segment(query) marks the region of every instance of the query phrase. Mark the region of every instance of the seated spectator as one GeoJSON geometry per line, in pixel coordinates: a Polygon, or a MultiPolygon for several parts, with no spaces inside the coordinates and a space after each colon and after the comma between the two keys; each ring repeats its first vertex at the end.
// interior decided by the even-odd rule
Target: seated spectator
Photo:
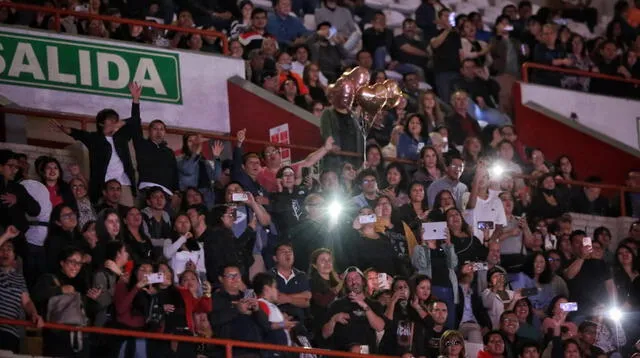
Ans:
{"type": "Polygon", "coordinates": [[[512,291],[506,288],[505,274],[501,269],[494,267],[487,274],[488,287],[481,294],[484,306],[488,313],[492,323],[492,327],[500,327],[502,314],[506,311],[512,311],[516,303],[521,297],[519,291],[512,291]]]}
{"type": "MultiPolygon", "coordinates": [[[[468,102],[469,106],[467,111],[475,114],[477,120],[488,124],[503,125],[511,121],[497,110],[500,89],[498,83],[490,79],[484,79],[479,75],[480,69],[477,65],[476,61],[471,59],[466,59],[462,61],[462,66],[460,70],[461,76],[451,84],[452,90],[466,92],[469,97],[468,102]]],[[[474,135],[480,135],[480,130],[474,135]]]]}
{"type": "Polygon", "coordinates": [[[408,72],[403,75],[403,92],[406,103],[402,103],[396,108],[395,112],[391,110],[391,114],[395,114],[395,121],[400,124],[407,120],[407,113],[416,113],[419,109],[420,104],[419,101],[423,92],[425,92],[419,88],[420,78],[416,72],[408,72]],[[404,113],[398,111],[404,109],[404,113]]]}
{"type": "MultiPolygon", "coordinates": [[[[242,281],[242,276],[239,269],[232,265],[226,265],[220,270],[219,277],[222,287],[213,294],[212,298],[213,306],[209,318],[215,337],[253,342],[261,342],[263,336],[271,327],[267,316],[260,308],[257,300],[246,295],[243,289],[245,287],[242,281]]],[[[237,355],[245,354],[252,357],[258,356],[259,352],[253,349],[238,348],[234,350],[237,355]]]]}
{"type": "Polygon", "coordinates": [[[481,131],[480,127],[476,119],[471,116],[468,111],[469,107],[469,97],[468,93],[462,90],[457,90],[450,96],[450,102],[454,110],[455,111],[444,119],[450,135],[450,145],[463,143],[465,138],[469,136],[479,136],[481,131]]]}
{"type": "MultiPolygon", "coordinates": [[[[463,262],[470,261],[474,262],[482,260],[486,255],[487,250],[479,238],[473,236],[472,231],[468,224],[465,222],[461,213],[457,208],[453,207],[446,211],[446,216],[447,226],[451,235],[451,242],[453,243],[459,262],[463,262]]],[[[487,242],[489,238],[485,232],[484,242],[487,242]]]]}
{"type": "Polygon", "coordinates": [[[421,238],[421,226],[422,222],[426,222],[430,211],[428,209],[425,198],[425,184],[415,181],[409,185],[409,202],[398,209],[398,216],[400,220],[408,225],[416,238],[421,238]]]}
{"type": "MultiPolygon", "coordinates": [[[[16,270],[16,254],[12,239],[18,236],[19,232],[14,226],[9,226],[0,237],[0,300],[4,303],[0,315],[4,319],[10,319],[17,320],[22,319],[26,315],[38,328],[42,328],[44,322],[42,318],[39,314],[29,294],[25,280],[21,273],[16,270]]],[[[0,325],[0,349],[10,351],[16,354],[20,352],[20,331],[16,326],[8,325],[0,325]]]]}
{"type": "Polygon", "coordinates": [[[436,180],[429,186],[427,195],[430,209],[434,207],[435,198],[440,191],[445,190],[449,190],[452,194],[459,209],[464,210],[467,201],[464,197],[468,192],[467,186],[459,181],[461,175],[464,169],[464,163],[459,155],[447,155],[445,157],[446,175],[436,180]]]}
{"type": "Polygon", "coordinates": [[[509,124],[500,127],[500,132],[503,139],[509,141],[513,146],[513,152],[514,156],[510,159],[517,163],[524,163],[525,159],[527,158],[526,153],[526,148],[524,144],[519,140],[514,126],[509,124]]]}
{"type": "Polygon", "coordinates": [[[71,203],[72,206],[77,207],[78,213],[78,227],[84,227],[84,225],[90,221],[96,221],[96,212],[93,205],[88,197],[87,185],[85,180],[81,178],[74,178],[69,181],[69,185],[74,198],[75,205],[71,203]]]}
{"type": "Polygon", "coordinates": [[[407,193],[408,178],[403,166],[398,163],[390,163],[386,168],[384,177],[386,178],[385,183],[386,187],[381,190],[382,194],[389,197],[394,208],[398,208],[409,203],[410,199],[407,193]]]}
{"type": "Polygon", "coordinates": [[[484,347],[482,351],[478,352],[478,358],[507,358],[506,351],[506,344],[505,339],[503,335],[500,331],[496,330],[492,330],[485,334],[483,338],[484,347]]]}
{"type": "Polygon", "coordinates": [[[335,301],[329,306],[326,323],[322,327],[322,338],[326,340],[331,348],[344,351],[349,349],[351,345],[366,345],[372,353],[377,352],[376,332],[384,330],[386,324],[383,318],[383,311],[380,304],[364,296],[364,288],[365,278],[361,271],[355,267],[350,267],[345,271],[343,296],[335,301]]]}
{"type": "MultiPolygon", "coordinates": [[[[601,196],[601,189],[594,187],[583,187],[582,192],[577,196],[571,197],[571,212],[602,216],[607,216],[609,212],[609,203],[607,199],[601,196]]],[[[603,181],[598,177],[591,176],[584,180],[589,183],[599,184],[603,181]]]]}
{"type": "Polygon", "coordinates": [[[303,37],[307,35],[309,32],[304,26],[301,20],[295,16],[291,14],[292,8],[292,4],[290,0],[279,0],[274,3],[274,12],[268,16],[268,20],[266,30],[275,37],[280,44],[284,46],[289,46],[293,44],[297,41],[299,43],[303,37]]]}
{"type": "MultiPolygon", "coordinates": [[[[190,217],[186,212],[175,217],[172,238],[165,240],[164,244],[163,253],[175,275],[174,280],[177,280],[179,275],[187,269],[196,272],[199,276],[206,275],[205,258],[203,247],[204,245],[202,241],[198,241],[199,238],[204,239],[201,225],[200,216],[196,220],[197,227],[193,231],[200,235],[194,236],[191,231],[192,227],[190,217]]],[[[204,229],[206,232],[206,224],[204,229]]]]}
{"type": "Polygon", "coordinates": [[[320,24],[324,22],[332,23],[333,28],[337,29],[337,33],[345,39],[344,47],[347,52],[355,52],[356,47],[362,36],[360,29],[354,20],[354,17],[350,11],[346,8],[338,5],[337,0],[322,0],[324,7],[320,7],[315,10],[315,16],[316,24],[320,24]]]}
{"type": "MultiPolygon", "coordinates": [[[[557,46],[557,27],[553,24],[545,24],[542,28],[542,42],[537,45],[534,50],[533,61],[544,65],[553,66],[564,66],[571,67],[575,64],[572,59],[567,57],[566,50],[562,47],[557,46]]],[[[549,86],[560,87],[562,76],[555,72],[540,70],[534,73],[534,81],[532,82],[549,86]]]]}
{"type": "Polygon", "coordinates": [[[308,105],[306,100],[304,96],[300,95],[296,82],[292,79],[288,79],[281,83],[279,91],[280,96],[288,102],[306,110],[308,109],[308,105]]]}
{"type": "Polygon", "coordinates": [[[429,187],[433,182],[441,178],[446,173],[446,169],[441,156],[437,153],[436,149],[431,146],[424,146],[420,152],[420,159],[418,163],[418,170],[413,175],[413,180],[423,183],[425,187],[429,187]]]}
{"type": "Polygon", "coordinates": [[[316,32],[309,36],[308,41],[311,53],[311,59],[318,64],[320,69],[329,82],[335,82],[341,75],[343,66],[342,59],[347,57],[348,49],[344,46],[348,45],[347,38],[339,34],[331,36],[330,30],[333,25],[329,22],[322,22],[317,25],[316,32]]]}
{"type": "MultiPolygon", "coordinates": [[[[493,36],[493,34],[489,31],[486,32],[482,14],[474,11],[468,14],[468,22],[472,23],[475,27],[476,31],[475,32],[475,40],[482,41],[488,44],[493,36]]],[[[522,18],[522,15],[519,17],[522,18]]]]}
{"type": "MultiPolygon", "coordinates": [[[[270,325],[267,331],[264,339],[266,343],[276,344],[286,346],[292,346],[292,341],[290,331],[299,323],[293,320],[292,317],[282,312],[276,304],[279,299],[279,293],[276,280],[270,273],[258,273],[254,279],[252,285],[258,298],[258,304],[260,308],[268,318],[270,325]]],[[[272,356],[277,357],[277,355],[269,352],[267,356],[272,356]]]]}
{"type": "Polygon", "coordinates": [[[521,64],[528,53],[530,48],[525,44],[521,43],[517,36],[513,36],[512,31],[508,31],[512,25],[508,17],[503,15],[498,17],[495,22],[495,37],[492,38],[489,46],[493,62],[489,67],[495,75],[493,77],[499,85],[500,91],[498,101],[500,106],[500,110],[508,115],[513,115],[513,98],[511,92],[516,79],[520,77],[520,70],[521,64]]]}
{"type": "Polygon", "coordinates": [[[386,15],[381,11],[376,11],[371,23],[372,26],[367,29],[365,29],[362,35],[363,49],[372,55],[374,60],[374,68],[377,70],[384,70],[387,62],[386,57],[392,53],[392,47],[394,44],[394,40],[393,31],[387,27],[386,20],[386,15]]]}
{"type": "Polygon", "coordinates": [[[96,207],[96,211],[99,215],[103,210],[110,209],[115,210],[120,217],[124,217],[129,206],[121,205],[122,195],[122,184],[115,179],[111,179],[105,183],[102,192],[102,197],[100,203],[96,207]]]}
{"type": "Polygon", "coordinates": [[[425,80],[425,69],[428,58],[426,49],[427,45],[422,41],[417,33],[417,26],[415,20],[408,18],[402,22],[402,34],[394,37],[392,50],[391,54],[394,61],[390,66],[390,68],[402,74],[413,73],[417,74],[418,78],[423,81],[425,80]]]}
{"type": "MultiPolygon", "coordinates": [[[[568,45],[569,45],[567,51],[569,52],[568,57],[573,60],[573,68],[584,71],[595,71],[596,67],[587,52],[584,38],[577,34],[573,34],[569,40],[568,45]]],[[[562,83],[563,88],[567,88],[587,92],[589,91],[591,79],[588,77],[567,76],[563,78],[562,83]]]]}
{"type": "Polygon", "coordinates": [[[415,12],[415,18],[417,22],[418,27],[422,30],[425,40],[428,41],[434,37],[438,34],[437,22],[438,14],[440,10],[446,8],[439,0],[429,0],[427,1],[423,1],[418,7],[415,12]]]}
{"type": "MultiPolygon", "coordinates": [[[[308,88],[312,99],[317,102],[319,102],[324,105],[328,104],[328,100],[326,95],[327,89],[326,85],[323,83],[322,78],[324,78],[324,82],[328,82],[322,73],[321,73],[318,65],[314,63],[309,63],[304,66],[304,69],[302,75],[304,83],[308,88]]],[[[322,111],[320,111],[321,116],[322,111]]]]}
{"type": "Polygon", "coordinates": [[[519,327],[516,333],[516,337],[518,337],[520,341],[520,348],[526,341],[535,342],[540,342],[542,337],[540,326],[540,318],[536,316],[536,315],[529,299],[525,297],[519,300],[514,307],[514,312],[517,318],[519,327]]]}
{"type": "Polygon", "coordinates": [[[118,113],[111,109],[105,109],[96,114],[97,131],[92,133],[67,127],[54,120],[49,122],[59,130],[84,144],[89,151],[90,163],[90,197],[93,203],[97,201],[106,184],[112,179],[117,180],[122,186],[122,194],[120,198],[120,204],[133,207],[133,194],[135,194],[134,171],[128,144],[135,134],[136,127],[140,122],[140,116],[139,101],[141,93],[141,88],[133,83],[128,87],[132,96],[132,105],[131,118],[124,120],[124,124],[120,120],[118,113]]]}
{"type": "MultiPolygon", "coordinates": [[[[70,323],[64,319],[73,317],[73,319],[86,322],[86,317],[80,305],[72,312],[69,305],[62,305],[62,296],[77,293],[77,299],[86,304],[87,298],[95,299],[100,293],[99,289],[88,289],[89,285],[85,275],[80,274],[82,269],[82,252],[75,248],[69,247],[58,253],[58,266],[54,273],[49,273],[40,277],[33,289],[33,300],[39,312],[43,314],[49,323],[70,323]]],[[[87,353],[89,348],[89,342],[86,336],[74,332],[51,330],[44,330],[42,334],[42,351],[44,355],[58,357],[87,353]]]]}
{"type": "MultiPolygon", "coordinates": [[[[77,225],[77,215],[71,207],[65,204],[60,204],[52,210],[47,237],[44,244],[46,256],[47,273],[56,273],[59,269],[60,265],[59,260],[59,256],[64,250],[70,246],[79,247],[84,246],[84,241],[81,237],[77,225]]],[[[86,263],[83,259],[82,263],[86,263]]]]}
{"type": "MultiPolygon", "coordinates": [[[[627,79],[631,79],[632,75],[623,64],[622,58],[618,53],[618,47],[615,42],[608,40],[600,44],[600,60],[596,64],[599,73],[611,76],[622,77],[627,79]]],[[[617,96],[624,96],[624,95],[628,87],[615,81],[604,80],[595,78],[591,82],[591,91],[594,93],[617,96]]]]}
{"type": "Polygon", "coordinates": [[[526,170],[530,174],[535,177],[539,177],[539,176],[544,174],[551,173],[553,168],[551,164],[546,162],[544,154],[539,148],[528,148],[524,151],[527,153],[527,158],[530,164],[526,170]]]}
{"type": "Polygon", "coordinates": [[[279,309],[298,322],[305,322],[305,309],[309,308],[311,296],[309,280],[304,272],[294,268],[294,254],[292,245],[288,243],[282,243],[275,247],[275,254],[274,258],[275,264],[270,273],[274,277],[279,294],[273,303],[278,305],[279,309]]]}
{"type": "Polygon", "coordinates": [[[512,289],[516,290],[523,289],[538,288],[538,293],[527,297],[532,307],[533,313],[540,319],[544,319],[544,313],[549,306],[553,298],[559,295],[563,295],[568,292],[566,284],[562,278],[554,274],[550,266],[542,253],[538,252],[527,257],[522,267],[522,272],[512,276],[510,283],[512,289]]]}
{"type": "Polygon", "coordinates": [[[551,174],[544,174],[538,181],[538,189],[536,193],[532,198],[532,202],[527,211],[534,217],[541,217],[547,219],[557,218],[569,209],[565,206],[569,203],[564,202],[560,196],[553,177],[551,174]]]}
{"type": "Polygon", "coordinates": [[[422,94],[418,101],[419,105],[418,113],[423,116],[425,127],[425,133],[430,133],[434,131],[438,127],[444,124],[444,113],[441,105],[438,100],[434,91],[428,90],[422,94]]]}
{"type": "MultiPolygon", "coordinates": [[[[265,39],[275,40],[276,39],[274,35],[268,32],[267,27],[267,13],[264,9],[256,8],[251,11],[251,17],[250,26],[238,36],[239,41],[244,49],[244,53],[248,55],[252,51],[258,49],[263,48],[265,39]]],[[[278,46],[276,41],[272,41],[276,50],[278,46]]]]}
{"type": "Polygon", "coordinates": [[[483,305],[481,297],[473,287],[472,283],[475,277],[475,271],[474,264],[469,262],[459,266],[458,277],[458,293],[459,301],[456,305],[456,310],[455,325],[466,340],[472,343],[482,344],[482,331],[491,328],[491,321],[483,305]]]}
{"type": "Polygon", "coordinates": [[[517,334],[519,327],[519,322],[516,313],[513,311],[504,311],[500,317],[500,325],[499,329],[505,339],[505,352],[507,357],[515,357],[517,351],[519,347],[522,340],[517,334]]]}
{"type": "Polygon", "coordinates": [[[418,159],[422,149],[429,142],[429,138],[423,137],[424,129],[423,127],[424,123],[423,118],[418,114],[407,115],[407,120],[404,129],[404,133],[401,134],[398,141],[397,150],[397,157],[414,161],[418,159]]]}
{"type": "MultiPolygon", "coordinates": [[[[238,5],[238,9],[240,10],[241,16],[240,18],[235,18],[231,24],[229,34],[231,39],[238,39],[240,35],[252,30],[252,25],[254,7],[253,3],[249,0],[243,0],[238,5]]],[[[264,12],[263,25],[263,29],[266,25],[266,12],[264,12]]]]}

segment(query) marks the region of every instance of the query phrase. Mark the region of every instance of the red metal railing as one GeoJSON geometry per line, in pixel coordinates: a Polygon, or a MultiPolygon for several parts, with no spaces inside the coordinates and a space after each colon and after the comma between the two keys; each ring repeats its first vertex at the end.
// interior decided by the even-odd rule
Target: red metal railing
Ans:
{"type": "Polygon", "coordinates": [[[537,69],[549,71],[562,73],[572,75],[595,78],[620,82],[628,83],[640,86],[640,80],[634,79],[629,79],[622,77],[607,75],[595,72],[591,72],[574,69],[546,65],[530,62],[526,62],[522,64],[522,81],[529,84],[529,70],[533,69],[537,69]]]}
{"type": "Polygon", "coordinates": [[[8,2],[0,2],[0,7],[12,8],[17,10],[39,12],[54,15],[54,30],[60,33],[61,23],[61,16],[72,16],[83,19],[93,19],[124,24],[141,26],[186,33],[219,38],[222,42],[223,54],[229,54],[228,41],[226,35],[220,32],[211,30],[204,30],[193,28],[185,28],[173,25],[160,24],[153,21],[147,21],[95,14],[86,12],[79,12],[48,7],[8,2]]]}
{"type": "MultiPolygon", "coordinates": [[[[363,354],[323,349],[284,346],[262,343],[247,342],[213,338],[207,338],[183,336],[159,333],[153,333],[142,331],[136,331],[98,327],[82,327],[51,323],[45,323],[43,328],[67,331],[77,331],[87,333],[122,336],[146,339],[161,340],[194,343],[201,343],[225,347],[226,358],[233,358],[233,348],[244,348],[297,353],[314,354],[320,356],[357,358],[361,357],[382,358],[391,358],[390,356],[363,354]]],[[[4,319],[0,317],[0,324],[17,326],[34,327],[33,323],[29,321],[4,319]]]]}

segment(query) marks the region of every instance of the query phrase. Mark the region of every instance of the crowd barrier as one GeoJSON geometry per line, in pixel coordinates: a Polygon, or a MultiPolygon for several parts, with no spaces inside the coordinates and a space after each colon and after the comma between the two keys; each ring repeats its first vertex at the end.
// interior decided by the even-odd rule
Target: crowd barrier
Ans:
{"type": "Polygon", "coordinates": [[[79,12],[75,11],[58,9],[53,7],[49,7],[0,1],[0,7],[8,8],[23,11],[37,12],[52,15],[54,20],[53,30],[60,33],[61,27],[61,18],[64,16],[73,16],[78,19],[98,20],[130,25],[137,25],[145,27],[150,27],[158,29],[194,34],[218,38],[222,43],[223,54],[229,54],[228,39],[226,35],[219,31],[196,29],[198,28],[185,28],[173,25],[160,24],[154,21],[148,21],[101,15],[87,12],[79,12]]]}

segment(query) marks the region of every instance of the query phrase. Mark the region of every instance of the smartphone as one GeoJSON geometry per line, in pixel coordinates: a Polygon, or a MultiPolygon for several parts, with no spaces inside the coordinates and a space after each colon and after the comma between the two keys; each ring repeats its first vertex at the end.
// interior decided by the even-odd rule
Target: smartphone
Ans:
{"type": "Polygon", "coordinates": [[[146,276],[149,283],[152,284],[163,283],[165,280],[164,274],[162,273],[153,273],[151,274],[147,274],[146,276]]]}
{"type": "Polygon", "coordinates": [[[486,262],[474,262],[473,265],[473,271],[488,271],[488,263],[486,262]]]}
{"type": "Polygon", "coordinates": [[[207,277],[206,272],[198,272],[198,277],[201,283],[203,283],[207,281],[207,277]]]}
{"type": "Polygon", "coordinates": [[[450,26],[455,27],[456,25],[456,12],[451,12],[449,15],[448,19],[450,26]]]}
{"type": "Polygon", "coordinates": [[[422,224],[423,232],[422,241],[430,240],[443,240],[446,238],[447,222],[431,222],[422,224]]]}
{"type": "Polygon", "coordinates": [[[337,33],[337,29],[335,27],[331,27],[329,30],[329,34],[328,38],[330,38],[334,37],[337,33]]]}
{"type": "Polygon", "coordinates": [[[360,215],[359,218],[359,222],[360,224],[364,224],[375,223],[377,219],[376,215],[375,214],[372,214],[368,215],[360,215]]]}
{"type": "Polygon", "coordinates": [[[301,173],[303,179],[304,179],[310,175],[310,168],[306,167],[303,167],[301,173]]]}
{"type": "Polygon", "coordinates": [[[232,201],[235,202],[246,202],[248,199],[248,195],[245,193],[233,193],[232,196],[232,201]]]}
{"type": "Polygon", "coordinates": [[[565,303],[561,303],[560,306],[561,310],[562,310],[565,312],[574,312],[578,310],[578,306],[577,302],[567,302],[565,303]]]}
{"type": "Polygon", "coordinates": [[[494,222],[492,221],[479,221],[477,224],[477,228],[480,230],[489,229],[489,230],[493,230],[494,228],[494,222]]]}
{"type": "Polygon", "coordinates": [[[592,241],[591,237],[584,237],[583,240],[583,246],[592,246],[592,241]]]}
{"type": "Polygon", "coordinates": [[[246,289],[244,293],[243,298],[247,299],[251,299],[256,298],[256,295],[254,290],[252,289],[246,289]]]}
{"type": "Polygon", "coordinates": [[[539,292],[538,288],[534,287],[532,288],[523,288],[521,291],[521,296],[526,297],[534,296],[538,294],[539,292]]]}
{"type": "Polygon", "coordinates": [[[362,354],[369,354],[369,346],[367,345],[360,345],[360,348],[359,353],[362,354]]]}
{"type": "Polygon", "coordinates": [[[386,273],[379,273],[378,276],[378,285],[380,290],[390,290],[391,288],[391,281],[389,277],[386,273]]]}
{"type": "Polygon", "coordinates": [[[514,30],[514,27],[512,25],[508,25],[504,27],[505,32],[506,31],[510,31],[509,32],[514,30]]]}
{"type": "Polygon", "coordinates": [[[525,56],[528,54],[528,49],[526,44],[522,44],[520,48],[521,49],[521,53],[524,57],[525,56]]]}

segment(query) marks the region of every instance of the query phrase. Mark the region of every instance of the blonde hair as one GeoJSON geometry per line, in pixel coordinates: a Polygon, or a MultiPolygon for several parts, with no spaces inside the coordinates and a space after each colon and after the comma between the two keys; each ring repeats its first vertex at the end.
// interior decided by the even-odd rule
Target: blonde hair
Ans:
{"type": "Polygon", "coordinates": [[[428,116],[425,111],[424,102],[426,96],[429,95],[433,96],[435,104],[433,111],[434,119],[435,123],[440,123],[444,122],[444,113],[440,105],[437,100],[437,94],[432,90],[428,90],[420,95],[419,100],[419,113],[424,114],[422,115],[428,116]]]}
{"type": "Polygon", "coordinates": [[[454,340],[458,340],[460,343],[462,348],[458,357],[459,358],[465,358],[466,356],[465,344],[463,335],[459,331],[453,330],[447,330],[441,337],[439,344],[440,355],[442,356],[449,357],[448,350],[451,347],[447,347],[446,344],[449,341],[454,340]]]}

